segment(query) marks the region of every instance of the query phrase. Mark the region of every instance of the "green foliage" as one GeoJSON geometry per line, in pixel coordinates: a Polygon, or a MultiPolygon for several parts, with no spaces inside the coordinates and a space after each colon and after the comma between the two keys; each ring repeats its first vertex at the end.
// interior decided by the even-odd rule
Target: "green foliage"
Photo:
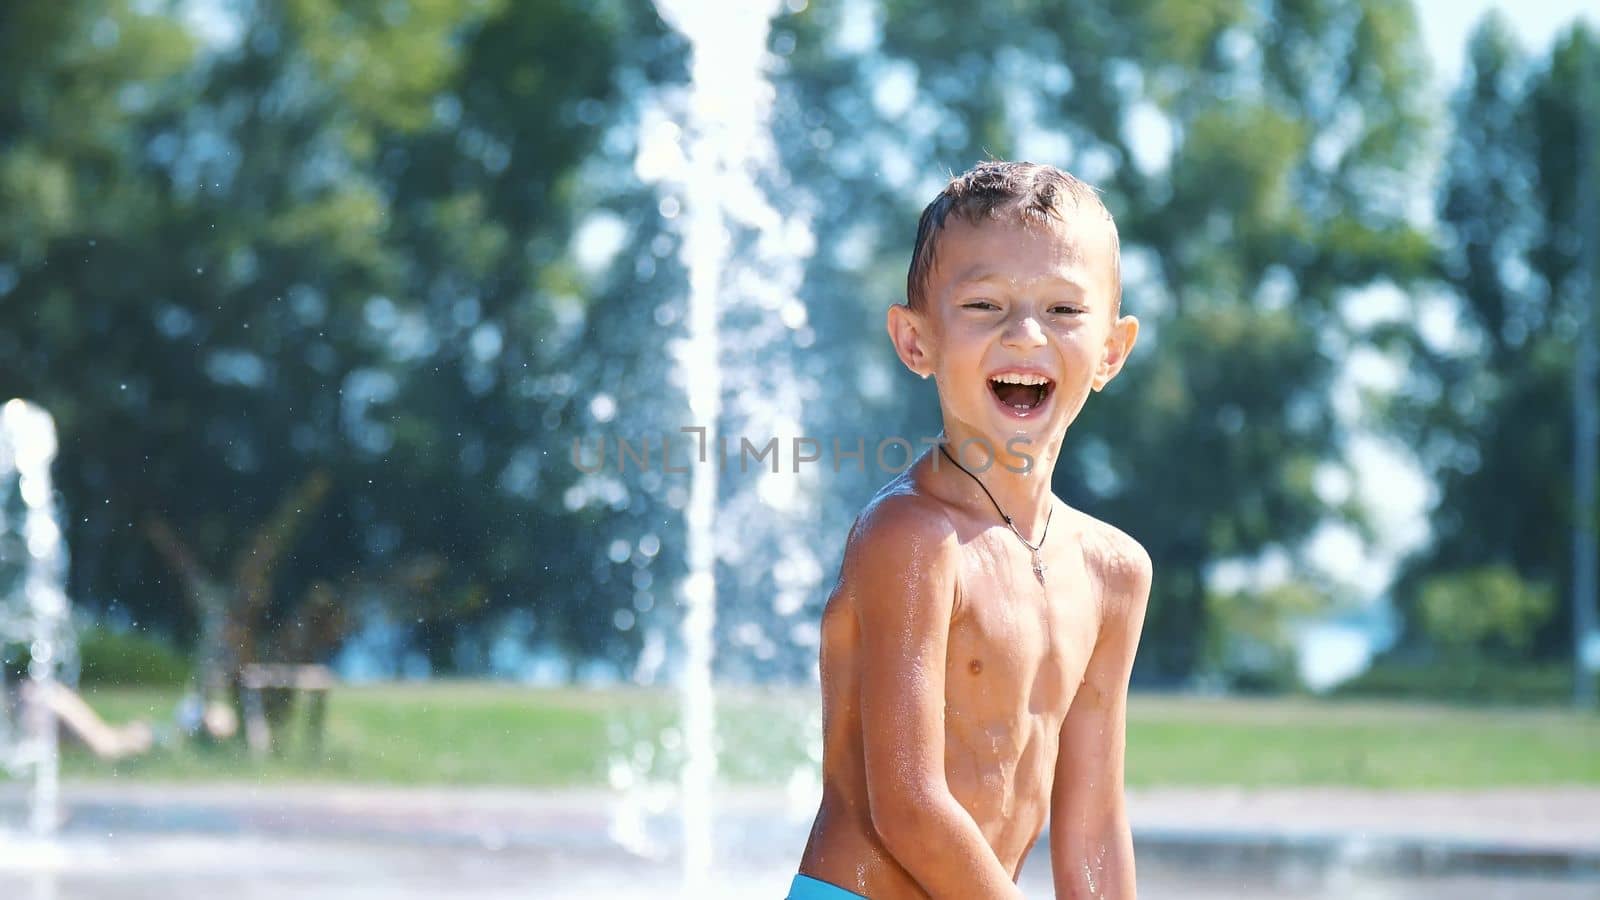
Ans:
{"type": "MultiPolygon", "coordinates": [[[[162,4],[17,1],[0,8],[0,384],[57,415],[76,602],[119,605],[141,624],[193,636],[198,617],[170,601],[179,582],[145,525],[159,518],[211,573],[251,552],[251,533],[314,471],[329,477],[327,498],[263,580],[262,629],[299,648],[328,643],[295,615],[308,596],[358,617],[381,611],[442,669],[510,611],[532,609],[534,642],[629,664],[643,638],[612,625],[617,610],[669,609],[683,550],[673,478],[606,486],[581,478],[564,460],[570,438],[597,424],[588,403],[608,393],[630,438],[681,426],[685,407],[669,370],[682,307],[681,233],[631,166],[643,105],[677,103],[685,49],[643,1],[441,0],[228,4],[232,37],[200,39],[162,4]],[[602,219],[622,229],[616,256],[592,272],[576,259],[578,227],[602,219]],[[610,541],[661,540],[647,565],[609,558],[610,541]],[[431,590],[398,589],[385,574],[426,563],[431,590]]],[[[1100,185],[1122,231],[1126,308],[1144,327],[1127,371],[1073,425],[1057,475],[1057,493],[1141,539],[1158,565],[1138,677],[1175,683],[1218,664],[1218,635],[1232,631],[1275,647],[1250,610],[1307,611],[1323,599],[1208,597],[1208,566],[1300,544],[1329,519],[1362,526],[1364,510],[1318,496],[1315,474],[1342,461],[1346,430],[1329,397],[1347,354],[1370,342],[1411,363],[1417,376],[1387,415],[1441,484],[1436,545],[1416,561],[1399,595],[1412,610],[1429,578],[1497,560],[1564,599],[1565,475],[1570,352],[1556,300],[1573,292],[1577,58],[1593,38],[1574,30],[1546,66],[1526,64],[1492,24],[1475,43],[1473,77],[1456,104],[1440,250],[1409,209],[1429,132],[1425,68],[1411,5],[1400,0],[1085,3],[884,0],[865,41],[840,40],[855,4],[818,0],[774,23],[774,126],[784,174],[766,186],[784,210],[806,213],[820,248],[805,270],[810,346],[739,363],[759,372],[789,364],[813,382],[803,430],[822,435],[934,434],[933,398],[903,374],[881,332],[883,306],[898,300],[917,213],[948,172],[988,155],[1041,154],[1100,185]],[[1382,281],[1409,291],[1429,277],[1460,295],[1464,343],[1433,347],[1409,326],[1354,334],[1338,306],[1351,291],[1382,281]]],[[[848,521],[883,474],[846,472],[824,481],[817,527],[796,539],[829,570],[848,521]]],[[[719,574],[728,592],[770,598],[775,569],[753,556],[719,574]]],[[[1559,609],[1534,629],[1530,652],[1549,656],[1567,638],[1559,609]]]]}
{"type": "MultiPolygon", "coordinates": [[[[564,192],[607,126],[626,113],[615,92],[622,47],[655,40],[654,15],[638,5],[462,1],[225,4],[226,36],[197,41],[163,4],[5,3],[0,17],[0,251],[0,385],[51,410],[63,437],[57,477],[65,498],[75,601],[92,609],[112,599],[138,622],[190,638],[201,630],[195,613],[171,601],[180,579],[148,536],[147,522],[163,520],[204,571],[221,572],[250,549],[251,532],[314,471],[328,474],[329,495],[265,580],[261,627],[298,646],[300,600],[336,586],[354,621],[379,609],[407,624],[405,638],[448,667],[458,625],[469,631],[496,610],[525,605],[557,570],[574,605],[547,619],[587,615],[585,570],[604,548],[574,549],[582,534],[560,500],[568,483],[540,450],[569,399],[545,388],[550,374],[571,364],[544,342],[567,299],[539,286],[558,281],[576,201],[564,192]],[[386,576],[421,559],[439,570],[434,591],[397,590],[386,576]],[[501,487],[511,469],[521,472],[516,493],[501,487]]],[[[586,634],[569,645],[585,654],[614,649],[586,634]]]]}
{"type": "Polygon", "coordinates": [[[1452,105],[1452,134],[1439,204],[1441,239],[1435,268],[1459,336],[1446,341],[1406,327],[1386,338],[1411,361],[1410,379],[1388,410],[1387,423],[1413,449],[1439,489],[1438,511],[1431,519],[1433,541],[1409,562],[1394,593],[1407,616],[1407,631],[1399,653],[1412,655],[1430,643],[1543,662],[1571,658],[1572,393],[1576,304],[1592,304],[1593,283],[1582,280],[1578,256],[1583,244],[1575,200],[1582,194],[1578,135],[1583,128],[1600,133],[1600,110],[1583,111],[1582,57],[1600,55],[1596,34],[1579,24],[1557,39],[1549,59],[1528,60],[1504,21],[1492,15],[1481,24],[1470,42],[1468,73],[1452,105]]]}
{"type": "Polygon", "coordinates": [[[1465,657],[1425,663],[1386,660],[1376,663],[1365,672],[1333,689],[1336,696],[1354,698],[1377,698],[1482,705],[1528,706],[1533,705],[1556,706],[1570,704],[1573,679],[1571,665],[1556,663],[1501,663],[1479,658],[1465,657]]]}
{"type": "Polygon", "coordinates": [[[1450,658],[1480,653],[1492,656],[1517,658],[1526,654],[1538,629],[1546,623],[1555,606],[1553,592],[1547,585],[1526,583],[1509,566],[1497,565],[1432,576],[1422,582],[1417,609],[1424,634],[1450,658]]]}
{"type": "MultiPolygon", "coordinates": [[[[432,102],[459,66],[460,45],[447,37],[486,18],[505,4],[486,0],[414,0],[404,3],[350,3],[327,0],[292,0],[284,4],[283,26],[301,39],[305,59],[315,79],[335,90],[354,121],[371,120],[376,126],[412,132],[425,128],[432,117],[432,102]]],[[[366,138],[353,147],[372,147],[375,142],[366,138]]]]}
{"type": "Polygon", "coordinates": [[[145,111],[162,84],[192,61],[193,44],[176,20],[123,0],[107,2],[16,0],[0,9],[0,115],[0,249],[0,266],[27,268],[44,262],[54,243],[91,230],[124,228],[148,221],[150,197],[127,161],[129,126],[145,111]]]}
{"type": "Polygon", "coordinates": [[[1292,626],[1325,610],[1330,604],[1323,591],[1304,582],[1289,582],[1263,590],[1243,590],[1230,593],[1207,593],[1206,618],[1209,631],[1202,663],[1206,673],[1233,690],[1256,691],[1291,691],[1299,686],[1292,626]]]}
{"type": "Polygon", "coordinates": [[[192,668],[190,660],[167,642],[134,630],[120,631],[104,626],[95,626],[86,629],[78,635],[78,651],[80,663],[79,684],[84,688],[113,687],[124,688],[147,687],[180,687],[188,681],[192,668]]]}

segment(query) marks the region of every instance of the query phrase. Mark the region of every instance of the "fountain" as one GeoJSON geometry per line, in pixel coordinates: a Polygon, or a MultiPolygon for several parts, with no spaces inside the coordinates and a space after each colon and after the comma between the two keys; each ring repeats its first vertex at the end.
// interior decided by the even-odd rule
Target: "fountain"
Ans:
{"type": "Polygon", "coordinates": [[[797,298],[803,263],[815,246],[807,217],[797,210],[783,216],[768,202],[762,179],[783,180],[769,124],[775,91],[767,76],[769,24],[784,4],[775,0],[730,5],[707,0],[656,0],[659,13],[689,41],[691,82],[677,116],[660,114],[645,128],[637,167],[642,178],[662,184],[664,215],[676,217],[688,281],[686,335],[673,347],[677,373],[695,427],[703,429],[692,448],[686,520],[686,575],[680,587],[682,664],[678,674],[683,759],[678,789],[684,890],[691,896],[704,894],[712,868],[712,794],[717,772],[712,648],[719,646],[717,563],[775,573],[771,609],[737,608],[729,632],[760,661],[775,653],[777,644],[762,623],[801,612],[820,579],[819,567],[790,522],[810,515],[808,478],[797,470],[764,471],[753,490],[735,486],[719,497],[719,481],[727,464],[716,461],[724,437],[739,453],[741,439],[786,441],[803,433],[801,412],[809,390],[782,360],[790,347],[806,347],[812,340],[805,307],[797,298]],[[772,569],[742,555],[754,546],[775,549],[781,560],[772,569]],[[724,398],[724,369],[738,370],[741,391],[724,398]]]}
{"type": "Polygon", "coordinates": [[[55,498],[49,470],[58,446],[52,418],[38,407],[14,398],[0,408],[0,657],[0,686],[0,766],[15,776],[32,780],[27,803],[29,828],[36,836],[49,836],[59,823],[57,727],[50,704],[36,701],[54,688],[61,665],[75,653],[64,586],[66,555],[61,531],[54,513],[55,498]]]}

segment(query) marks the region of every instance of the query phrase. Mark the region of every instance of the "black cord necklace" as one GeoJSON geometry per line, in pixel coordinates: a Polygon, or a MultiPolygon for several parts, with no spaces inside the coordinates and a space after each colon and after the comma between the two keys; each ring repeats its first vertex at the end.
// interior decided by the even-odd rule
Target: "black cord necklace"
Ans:
{"type": "Polygon", "coordinates": [[[1047,539],[1049,526],[1053,516],[1053,503],[1047,515],[1047,521],[1037,545],[1029,543],[1016,526],[1012,518],[1006,514],[981,480],[952,456],[946,448],[945,443],[941,442],[939,446],[941,453],[962,471],[974,480],[990,500],[1003,520],[1023,544],[1031,551],[1033,572],[1042,585],[1046,568],[1041,559],[1040,550],[1047,539]]]}

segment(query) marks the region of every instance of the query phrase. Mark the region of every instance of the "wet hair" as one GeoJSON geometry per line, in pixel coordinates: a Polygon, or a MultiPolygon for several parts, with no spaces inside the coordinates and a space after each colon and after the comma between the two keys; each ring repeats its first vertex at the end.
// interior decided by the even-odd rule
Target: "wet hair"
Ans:
{"type": "Polygon", "coordinates": [[[1032,224],[1064,223],[1070,210],[1097,212],[1103,216],[1111,238],[1114,311],[1120,304],[1121,289],[1119,240],[1113,218],[1102,202],[1095,188],[1054,166],[1024,162],[990,160],[981,162],[966,172],[954,177],[921,214],[907,281],[907,304],[920,309],[936,259],[937,237],[951,213],[974,225],[987,221],[1009,221],[1032,224]]]}

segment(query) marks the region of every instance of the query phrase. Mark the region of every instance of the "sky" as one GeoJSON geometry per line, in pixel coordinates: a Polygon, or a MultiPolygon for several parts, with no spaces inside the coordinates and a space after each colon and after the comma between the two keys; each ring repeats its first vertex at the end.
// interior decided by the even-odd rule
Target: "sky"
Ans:
{"type": "Polygon", "coordinates": [[[1582,14],[1591,23],[1600,24],[1600,4],[1593,0],[1427,0],[1416,0],[1415,4],[1424,40],[1444,84],[1453,84],[1459,76],[1464,56],[1465,43],[1473,28],[1487,11],[1497,8],[1523,38],[1525,50],[1542,53],[1560,31],[1582,14]]]}

